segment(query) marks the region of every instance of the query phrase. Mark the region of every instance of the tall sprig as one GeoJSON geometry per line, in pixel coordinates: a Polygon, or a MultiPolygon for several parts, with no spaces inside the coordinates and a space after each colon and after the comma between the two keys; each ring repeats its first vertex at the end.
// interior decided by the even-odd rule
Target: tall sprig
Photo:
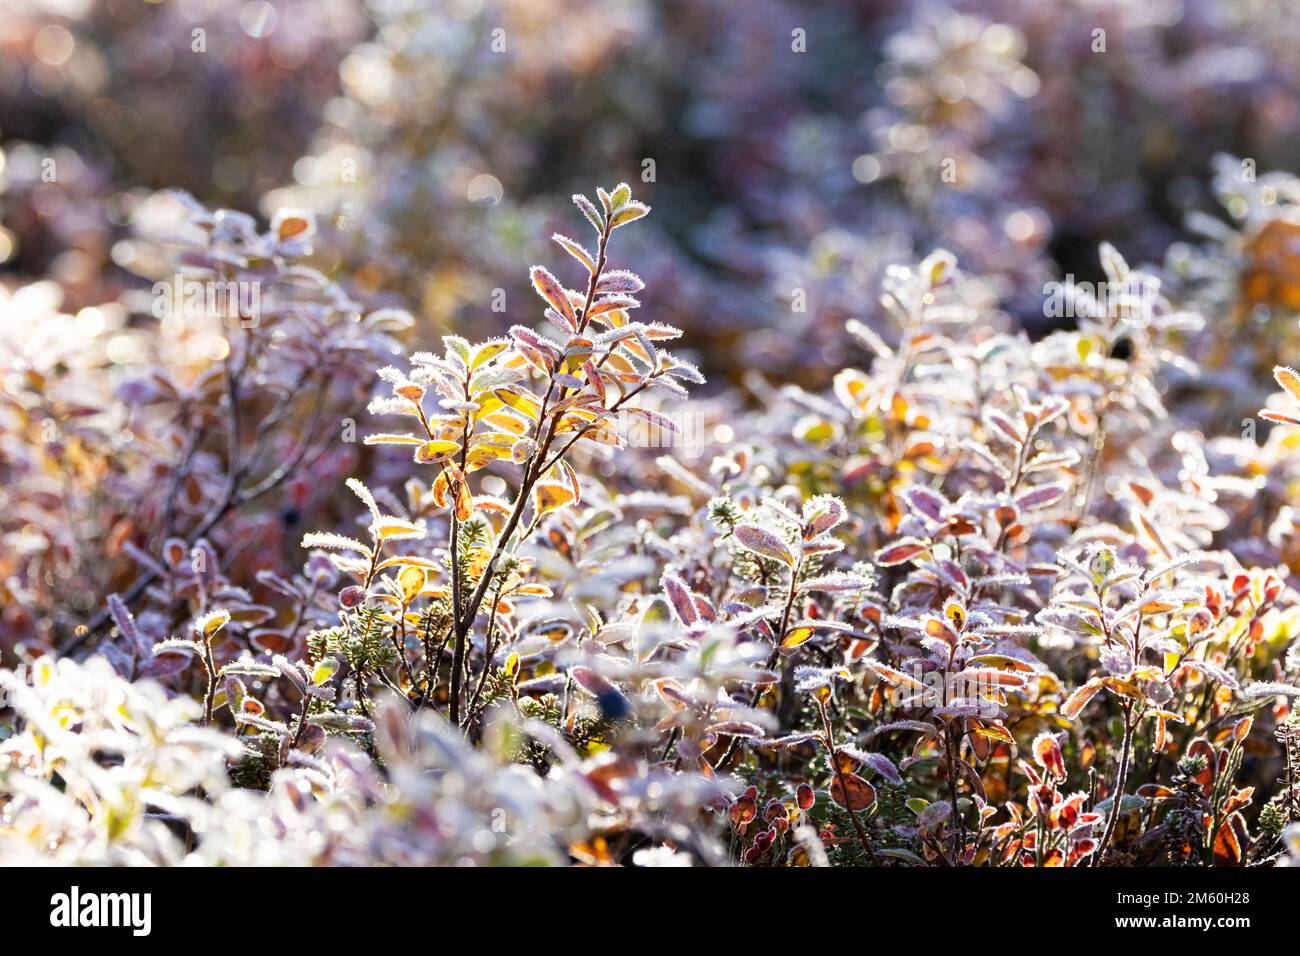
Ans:
{"type": "MultiPolygon", "coordinates": [[[[474,346],[460,337],[447,336],[441,357],[425,351],[412,355],[410,374],[389,367],[379,373],[392,387],[393,397],[376,401],[371,410],[415,417],[419,433],[370,435],[366,443],[412,445],[416,462],[439,468],[430,490],[434,506],[447,512],[448,581],[429,593],[447,606],[452,648],[449,715],[456,724],[463,720],[462,700],[474,625],[493,586],[519,566],[508,560],[548,514],[582,501],[582,482],[566,457],[583,440],[617,448],[626,444],[619,425],[638,419],[657,429],[676,430],[676,424],[657,411],[630,403],[638,396],[656,388],[683,398],[686,384],[703,382],[699,371],[656,346],[682,332],[668,325],[631,321],[643,283],[633,272],[607,268],[611,233],[649,213],[648,207],[632,199],[629,187],[623,183],[611,191],[598,190],[599,207],[583,196],[573,197],[597,235],[594,255],[578,242],[557,234],[552,238],[587,271],[586,292],[567,288],[542,265],[531,268],[532,286],[546,304],[545,315],[557,337],[516,324],[507,336],[474,346]],[[476,490],[470,475],[495,465],[504,468],[512,494],[506,499],[476,490]],[[465,560],[465,531],[471,522],[492,526],[486,542],[475,542],[476,558],[465,560]]],[[[427,560],[407,566],[438,567],[427,560]]],[[[431,661],[431,676],[440,662],[431,661]]]]}

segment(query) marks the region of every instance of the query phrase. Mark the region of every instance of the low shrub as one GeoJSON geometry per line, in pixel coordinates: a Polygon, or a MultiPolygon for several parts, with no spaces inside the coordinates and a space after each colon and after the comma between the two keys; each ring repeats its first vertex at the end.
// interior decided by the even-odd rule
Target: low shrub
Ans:
{"type": "MultiPolygon", "coordinates": [[[[336,284],[299,263],[313,230],[309,217],[284,213],[262,234],[251,219],[185,202],[186,229],[152,260],[207,281],[262,283],[258,318],[230,331],[224,355],[159,355],[160,371],[116,385],[122,403],[107,411],[59,397],[57,384],[86,387],[73,366],[32,364],[10,393],[11,437],[79,472],[59,492],[38,467],[21,470],[24,532],[60,543],[7,558],[21,667],[2,676],[14,718],[0,747],[0,851],[8,858],[100,863],[510,863],[948,866],[1261,865],[1286,862],[1300,816],[1300,730],[1288,701],[1300,692],[1294,488],[1300,375],[1279,367],[1266,445],[1253,432],[1204,439],[1202,403],[1216,394],[1185,354],[1204,340],[1193,287],[1176,303],[1153,271],[1132,269],[1110,245],[1099,250],[1108,294],[1071,293],[1078,324],[1035,341],[985,323],[986,289],[945,250],[886,273],[880,304],[892,327],[847,324],[867,367],[841,369],[827,392],[765,388],[745,410],[725,396],[699,397],[701,371],[665,348],[681,331],[638,315],[643,281],[620,261],[622,232],[650,211],[622,185],[573,200],[592,233],[586,242],[555,234],[566,268],[530,270],[545,322],[477,343],[454,334],[393,364],[408,316],[358,307],[336,284]],[[303,531],[258,504],[278,488],[324,503],[335,524],[303,531]],[[81,626],[57,618],[66,586],[118,588],[81,626]],[[369,385],[379,378],[360,449],[331,435],[369,385]],[[289,541],[241,552],[239,542],[270,523],[302,540],[297,567],[289,541]],[[145,445],[113,447],[111,412],[154,430],[145,445]],[[56,453],[35,439],[44,414],[68,431],[56,453]],[[67,508],[101,516],[98,526],[61,524],[67,508]],[[351,495],[336,501],[326,483],[336,473],[351,495]]],[[[1276,202],[1262,231],[1293,228],[1276,202]]]]}

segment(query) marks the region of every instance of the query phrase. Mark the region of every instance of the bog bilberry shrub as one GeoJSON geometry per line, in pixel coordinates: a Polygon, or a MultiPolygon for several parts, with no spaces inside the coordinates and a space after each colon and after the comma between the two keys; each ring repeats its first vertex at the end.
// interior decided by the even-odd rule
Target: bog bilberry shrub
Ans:
{"type": "MultiPolygon", "coordinates": [[[[86,662],[29,652],[28,667],[3,679],[12,714],[0,752],[0,850],[23,859],[48,852],[67,862],[334,863],[510,863],[954,866],[1260,865],[1292,861],[1300,808],[1300,744],[1289,700],[1300,694],[1294,578],[1300,554],[1288,501],[1298,414],[1274,401],[1267,445],[1236,435],[1206,440],[1180,402],[1197,372],[1184,355],[1202,335],[1194,293],[1180,301],[1106,245],[1099,252],[1108,283],[1142,294],[1076,298],[1077,325],[1034,342],[983,322],[986,293],[946,250],[887,272],[881,290],[882,323],[849,322],[865,366],[840,369],[828,390],[767,389],[759,409],[731,415],[689,393],[704,377],[666,347],[680,330],[639,316],[643,281],[622,262],[624,231],[650,212],[624,185],[573,200],[590,231],[583,240],[554,235],[565,265],[530,270],[541,319],[480,342],[454,335],[396,361],[404,315],[359,308],[330,281],[294,261],[312,227],[307,216],[284,214],[263,234],[247,219],[188,207],[196,231],[183,266],[263,283],[262,320],[242,329],[213,371],[185,384],[129,385],[131,397],[174,426],[148,542],[131,541],[134,576],[70,642],[86,662]],[[245,508],[313,458],[313,408],[344,413],[373,368],[379,382],[351,469],[331,526],[300,529],[301,566],[232,567],[231,535],[257,516],[245,508]],[[684,406],[710,422],[703,456],[634,446],[627,431],[640,422],[671,433],[684,406]]],[[[1279,367],[1277,384],[1300,402],[1296,373],[1279,367]]]]}

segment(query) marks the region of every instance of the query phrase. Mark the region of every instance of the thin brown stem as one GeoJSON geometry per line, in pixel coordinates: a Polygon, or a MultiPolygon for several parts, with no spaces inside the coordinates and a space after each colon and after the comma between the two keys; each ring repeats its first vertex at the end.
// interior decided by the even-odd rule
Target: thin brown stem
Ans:
{"type": "Polygon", "coordinates": [[[826,705],[822,702],[819,706],[825,740],[834,771],[838,779],[846,810],[860,843],[873,865],[880,866],[879,861],[865,830],[852,806],[852,799],[844,772],[837,757],[832,728],[826,705]]]}
{"type": "Polygon", "coordinates": [[[1131,720],[1132,703],[1126,700],[1124,704],[1124,734],[1119,765],[1113,790],[1111,797],[1111,808],[1108,815],[1106,827],[1094,857],[1094,865],[1100,865],[1113,834],[1120,814],[1129,766],[1133,736],[1133,724],[1131,720]]]}
{"type": "Polygon", "coordinates": [[[212,649],[211,636],[203,638],[204,655],[203,660],[207,679],[207,683],[204,700],[204,713],[203,726],[211,725],[213,718],[217,678],[217,670],[212,649]]]}
{"type": "MultiPolygon", "coordinates": [[[[555,437],[560,415],[553,415],[536,453],[526,466],[514,505],[498,539],[489,563],[462,610],[458,606],[453,628],[454,642],[450,718],[453,723],[459,724],[460,714],[459,699],[465,645],[499,563],[521,520],[534,486],[544,473],[544,465],[555,437]]],[[[607,221],[600,237],[596,267],[589,281],[579,332],[585,330],[599,280],[606,262],[606,248],[611,229],[607,221]]],[[[552,375],[539,415],[535,434],[540,435],[555,391],[555,379],[552,375]]],[[[567,389],[561,388],[557,404],[565,399],[567,389]]],[[[457,556],[453,553],[453,566],[457,556]]]]}

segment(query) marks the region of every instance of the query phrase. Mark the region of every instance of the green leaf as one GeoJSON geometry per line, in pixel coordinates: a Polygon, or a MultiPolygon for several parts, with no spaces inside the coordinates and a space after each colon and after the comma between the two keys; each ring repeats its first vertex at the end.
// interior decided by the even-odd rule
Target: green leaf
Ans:
{"type": "Polygon", "coordinates": [[[650,208],[636,201],[631,201],[613,214],[611,221],[611,228],[617,228],[639,219],[648,214],[650,208]]]}

